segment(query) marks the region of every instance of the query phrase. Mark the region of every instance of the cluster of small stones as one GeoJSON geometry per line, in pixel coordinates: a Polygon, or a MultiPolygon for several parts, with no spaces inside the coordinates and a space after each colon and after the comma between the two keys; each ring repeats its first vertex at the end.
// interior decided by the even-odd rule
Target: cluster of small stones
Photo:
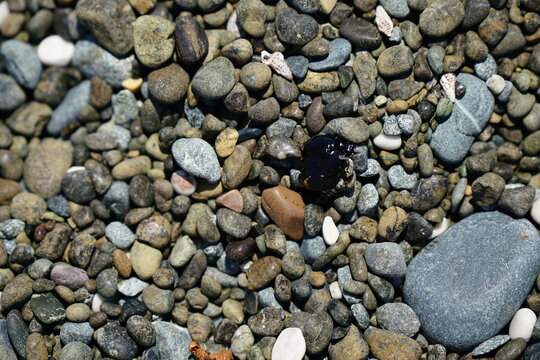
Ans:
{"type": "Polygon", "coordinates": [[[537,227],[540,223],[540,8],[539,0],[242,0],[0,0],[0,359],[5,360],[132,360],[316,360],[393,360],[494,358],[502,360],[540,359],[540,276],[540,240],[537,227]],[[317,135],[352,144],[348,179],[331,189],[316,188],[317,172],[307,166],[329,164],[327,154],[305,153],[304,146],[317,135]]]}

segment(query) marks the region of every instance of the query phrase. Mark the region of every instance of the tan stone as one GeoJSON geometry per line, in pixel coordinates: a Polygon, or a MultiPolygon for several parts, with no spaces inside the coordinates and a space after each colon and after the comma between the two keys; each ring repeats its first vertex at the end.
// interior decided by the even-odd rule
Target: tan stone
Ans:
{"type": "Polygon", "coordinates": [[[129,278],[131,274],[132,270],[132,265],[130,260],[127,256],[125,252],[119,249],[116,249],[113,253],[113,261],[114,265],[118,272],[121,277],[125,278],[129,278]]]}
{"type": "Polygon", "coordinates": [[[140,279],[145,280],[150,279],[159,268],[161,263],[162,257],[162,253],[158,250],[152,247],[139,242],[135,241],[131,249],[131,259],[133,270],[137,275],[140,279]]]}
{"type": "Polygon", "coordinates": [[[21,186],[17,182],[10,180],[0,179],[0,205],[9,205],[13,197],[22,191],[21,186]]]}
{"type": "Polygon", "coordinates": [[[418,360],[422,354],[422,350],[416,341],[404,335],[385,330],[373,329],[371,331],[364,333],[364,337],[367,342],[372,353],[375,357],[381,360],[418,360]]]}
{"type": "Polygon", "coordinates": [[[271,283],[281,271],[281,260],[275,257],[271,256],[267,256],[263,258],[254,262],[249,268],[247,272],[248,284],[248,290],[254,290],[262,288],[271,283]]]}
{"type": "Polygon", "coordinates": [[[217,137],[215,143],[215,148],[216,152],[219,157],[226,157],[232,154],[235,149],[236,144],[239,137],[239,133],[236,129],[228,127],[223,130],[217,137]]]}
{"type": "Polygon", "coordinates": [[[304,235],[304,211],[305,205],[300,194],[282,186],[278,186],[263,191],[262,196],[262,206],[265,211],[282,231],[286,235],[295,240],[301,240],[304,235]]]}

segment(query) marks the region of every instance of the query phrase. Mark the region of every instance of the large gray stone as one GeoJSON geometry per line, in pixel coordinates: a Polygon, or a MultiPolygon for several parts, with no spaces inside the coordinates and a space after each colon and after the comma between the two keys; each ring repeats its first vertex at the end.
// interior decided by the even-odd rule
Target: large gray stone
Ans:
{"type": "Polygon", "coordinates": [[[191,338],[187,329],[169,322],[157,321],[152,323],[156,332],[156,346],[159,351],[161,360],[166,360],[187,359],[190,355],[190,351],[188,350],[188,346],[191,341],[191,338]]]}
{"type": "Polygon", "coordinates": [[[418,316],[422,325],[421,332],[434,343],[442,344],[452,351],[462,351],[469,350],[498,333],[511,319],[525,299],[535,281],[540,265],[540,237],[536,229],[528,220],[522,219],[518,220],[499,212],[487,212],[474,214],[454,225],[424,248],[409,264],[403,291],[405,302],[410,305],[418,316]]]}
{"type": "Polygon", "coordinates": [[[439,125],[433,134],[430,145],[435,155],[443,162],[454,164],[459,163],[467,154],[476,136],[483,130],[491,116],[494,105],[494,100],[493,96],[483,81],[472,75],[463,73],[457,76],[457,80],[466,85],[466,94],[460,99],[456,99],[452,112],[449,118],[439,125]]]}

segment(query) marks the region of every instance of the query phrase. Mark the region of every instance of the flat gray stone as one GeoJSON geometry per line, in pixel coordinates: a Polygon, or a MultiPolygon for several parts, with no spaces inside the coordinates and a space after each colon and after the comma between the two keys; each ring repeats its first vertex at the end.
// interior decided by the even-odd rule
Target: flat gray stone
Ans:
{"type": "Polygon", "coordinates": [[[534,225],[525,219],[518,220],[499,212],[486,212],[474,214],[454,225],[424,248],[410,263],[403,290],[405,302],[410,305],[418,316],[422,325],[422,333],[434,343],[440,343],[451,351],[466,351],[497,334],[511,319],[524,301],[535,281],[540,265],[540,237],[534,225]]]}
{"type": "Polygon", "coordinates": [[[314,71],[326,71],[336,69],[347,61],[352,50],[352,44],[347,40],[342,38],[338,38],[329,42],[329,54],[323,59],[309,63],[308,68],[314,71]]]}
{"type": "Polygon", "coordinates": [[[510,340],[510,335],[497,335],[485,341],[473,349],[470,355],[477,356],[486,354],[497,348],[498,348],[506,343],[510,340]]]}
{"type": "Polygon", "coordinates": [[[436,157],[440,160],[447,163],[454,164],[459,163],[467,154],[476,136],[483,130],[491,116],[494,105],[494,99],[492,94],[483,81],[472,75],[462,73],[457,76],[457,80],[466,85],[466,94],[460,99],[456,99],[452,112],[449,118],[438,126],[432,136],[430,145],[436,157]]]}
{"type": "Polygon", "coordinates": [[[221,170],[217,156],[212,146],[207,142],[201,139],[195,138],[190,139],[184,138],[176,141],[172,147],[172,151],[174,159],[183,170],[197,177],[203,178],[207,180],[211,183],[216,183],[221,178],[221,170]]]}
{"type": "Polygon", "coordinates": [[[89,103],[91,84],[90,80],[85,80],[74,87],[70,89],[58,107],[54,110],[51,118],[47,125],[47,131],[53,135],[56,136],[60,135],[61,131],[68,125],[76,121],[78,113],[83,107],[89,103]]]}
{"type": "Polygon", "coordinates": [[[9,40],[0,45],[0,55],[3,59],[6,70],[20,85],[28,89],[33,89],[37,86],[42,70],[42,65],[35,50],[30,44],[15,40],[9,40]]]}

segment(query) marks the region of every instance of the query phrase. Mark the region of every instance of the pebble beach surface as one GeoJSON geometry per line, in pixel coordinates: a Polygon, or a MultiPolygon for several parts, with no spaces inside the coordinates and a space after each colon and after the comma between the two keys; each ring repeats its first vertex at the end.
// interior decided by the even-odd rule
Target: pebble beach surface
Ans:
{"type": "Polygon", "coordinates": [[[0,0],[0,360],[405,360],[540,360],[540,1],[529,0],[0,0]]]}

